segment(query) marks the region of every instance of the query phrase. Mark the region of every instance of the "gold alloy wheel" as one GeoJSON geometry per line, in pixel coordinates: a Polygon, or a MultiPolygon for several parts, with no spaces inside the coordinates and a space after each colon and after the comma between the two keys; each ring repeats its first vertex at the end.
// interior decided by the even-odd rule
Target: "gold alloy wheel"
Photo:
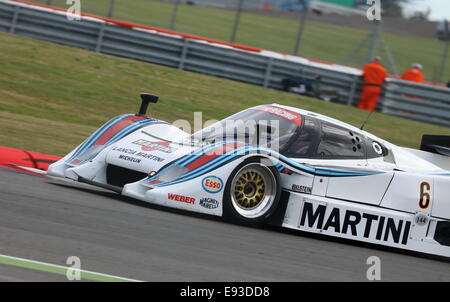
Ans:
{"type": "Polygon", "coordinates": [[[241,168],[234,176],[231,183],[230,192],[232,205],[235,211],[244,218],[253,219],[263,216],[269,211],[274,203],[276,195],[277,183],[274,175],[270,168],[264,165],[257,163],[249,163],[241,168]]]}
{"type": "Polygon", "coordinates": [[[256,208],[260,204],[263,199],[266,185],[263,177],[255,170],[247,170],[239,176],[236,182],[234,189],[234,194],[236,202],[241,208],[248,210],[256,208]]]}

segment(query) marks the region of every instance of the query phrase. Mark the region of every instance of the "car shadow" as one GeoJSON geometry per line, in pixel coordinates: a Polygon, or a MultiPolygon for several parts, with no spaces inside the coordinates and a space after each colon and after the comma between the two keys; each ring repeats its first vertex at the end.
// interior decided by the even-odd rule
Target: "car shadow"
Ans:
{"type": "Polygon", "coordinates": [[[49,184],[70,189],[89,193],[132,205],[155,210],[162,211],[185,216],[192,217],[229,224],[235,225],[247,228],[262,229],[266,231],[277,233],[282,233],[288,235],[335,243],[354,246],[398,254],[428,259],[443,262],[450,263],[450,258],[439,256],[431,255],[413,251],[409,251],[397,248],[385,246],[348,239],[342,238],[338,238],[327,235],[315,233],[311,233],[303,231],[285,228],[278,225],[265,224],[257,226],[250,226],[240,222],[232,221],[223,217],[215,216],[201,213],[191,212],[185,210],[173,208],[152,204],[125,196],[119,194],[111,191],[94,187],[90,188],[85,183],[83,187],[60,183],[48,182],[49,184]]]}
{"type": "Polygon", "coordinates": [[[126,196],[122,195],[118,193],[95,187],[89,188],[87,184],[83,184],[83,187],[79,186],[75,186],[68,184],[49,182],[49,184],[69,189],[88,193],[125,203],[132,205],[150,209],[163,211],[167,212],[191,217],[202,218],[217,221],[221,221],[225,222],[224,218],[217,216],[212,216],[207,214],[192,212],[187,211],[179,209],[167,207],[146,202],[126,196]]]}

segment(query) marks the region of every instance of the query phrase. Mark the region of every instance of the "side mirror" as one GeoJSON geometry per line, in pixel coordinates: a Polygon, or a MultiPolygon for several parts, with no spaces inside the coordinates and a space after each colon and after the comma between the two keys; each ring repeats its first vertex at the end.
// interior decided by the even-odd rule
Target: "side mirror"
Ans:
{"type": "Polygon", "coordinates": [[[140,94],[141,100],[141,105],[138,114],[136,115],[141,116],[147,115],[146,114],[149,103],[157,103],[159,98],[158,96],[153,95],[146,93],[142,93],[140,94]]]}

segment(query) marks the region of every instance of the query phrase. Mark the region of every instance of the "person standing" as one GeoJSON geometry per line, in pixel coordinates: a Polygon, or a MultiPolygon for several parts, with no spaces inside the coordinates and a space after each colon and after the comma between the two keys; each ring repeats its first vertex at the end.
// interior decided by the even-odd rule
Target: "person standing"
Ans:
{"type": "Polygon", "coordinates": [[[424,83],[424,75],[422,71],[422,65],[417,63],[416,63],[412,65],[412,67],[404,72],[401,78],[403,80],[410,81],[418,83],[424,83]]]}
{"type": "Polygon", "coordinates": [[[363,69],[363,89],[360,98],[359,103],[357,107],[362,110],[374,111],[381,95],[382,86],[387,76],[388,76],[387,71],[381,64],[381,58],[377,56],[373,60],[373,61],[365,65],[363,69]]]}

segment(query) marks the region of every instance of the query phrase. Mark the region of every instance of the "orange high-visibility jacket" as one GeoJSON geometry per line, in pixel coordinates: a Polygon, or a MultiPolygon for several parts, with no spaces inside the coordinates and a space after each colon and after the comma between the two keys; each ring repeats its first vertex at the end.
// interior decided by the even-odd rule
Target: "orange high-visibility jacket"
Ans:
{"type": "Polygon", "coordinates": [[[401,79],[414,82],[420,83],[424,83],[424,76],[420,69],[416,68],[412,68],[405,71],[402,76],[401,79]]]}
{"type": "Polygon", "coordinates": [[[385,80],[387,76],[387,72],[385,68],[378,62],[374,61],[374,62],[366,64],[363,69],[363,80],[364,84],[362,92],[360,96],[360,100],[358,105],[358,109],[374,111],[376,107],[382,91],[381,86],[385,80]]]}
{"type": "Polygon", "coordinates": [[[378,62],[374,61],[365,65],[363,69],[363,80],[365,85],[382,85],[388,75],[386,69],[378,62]]]}

